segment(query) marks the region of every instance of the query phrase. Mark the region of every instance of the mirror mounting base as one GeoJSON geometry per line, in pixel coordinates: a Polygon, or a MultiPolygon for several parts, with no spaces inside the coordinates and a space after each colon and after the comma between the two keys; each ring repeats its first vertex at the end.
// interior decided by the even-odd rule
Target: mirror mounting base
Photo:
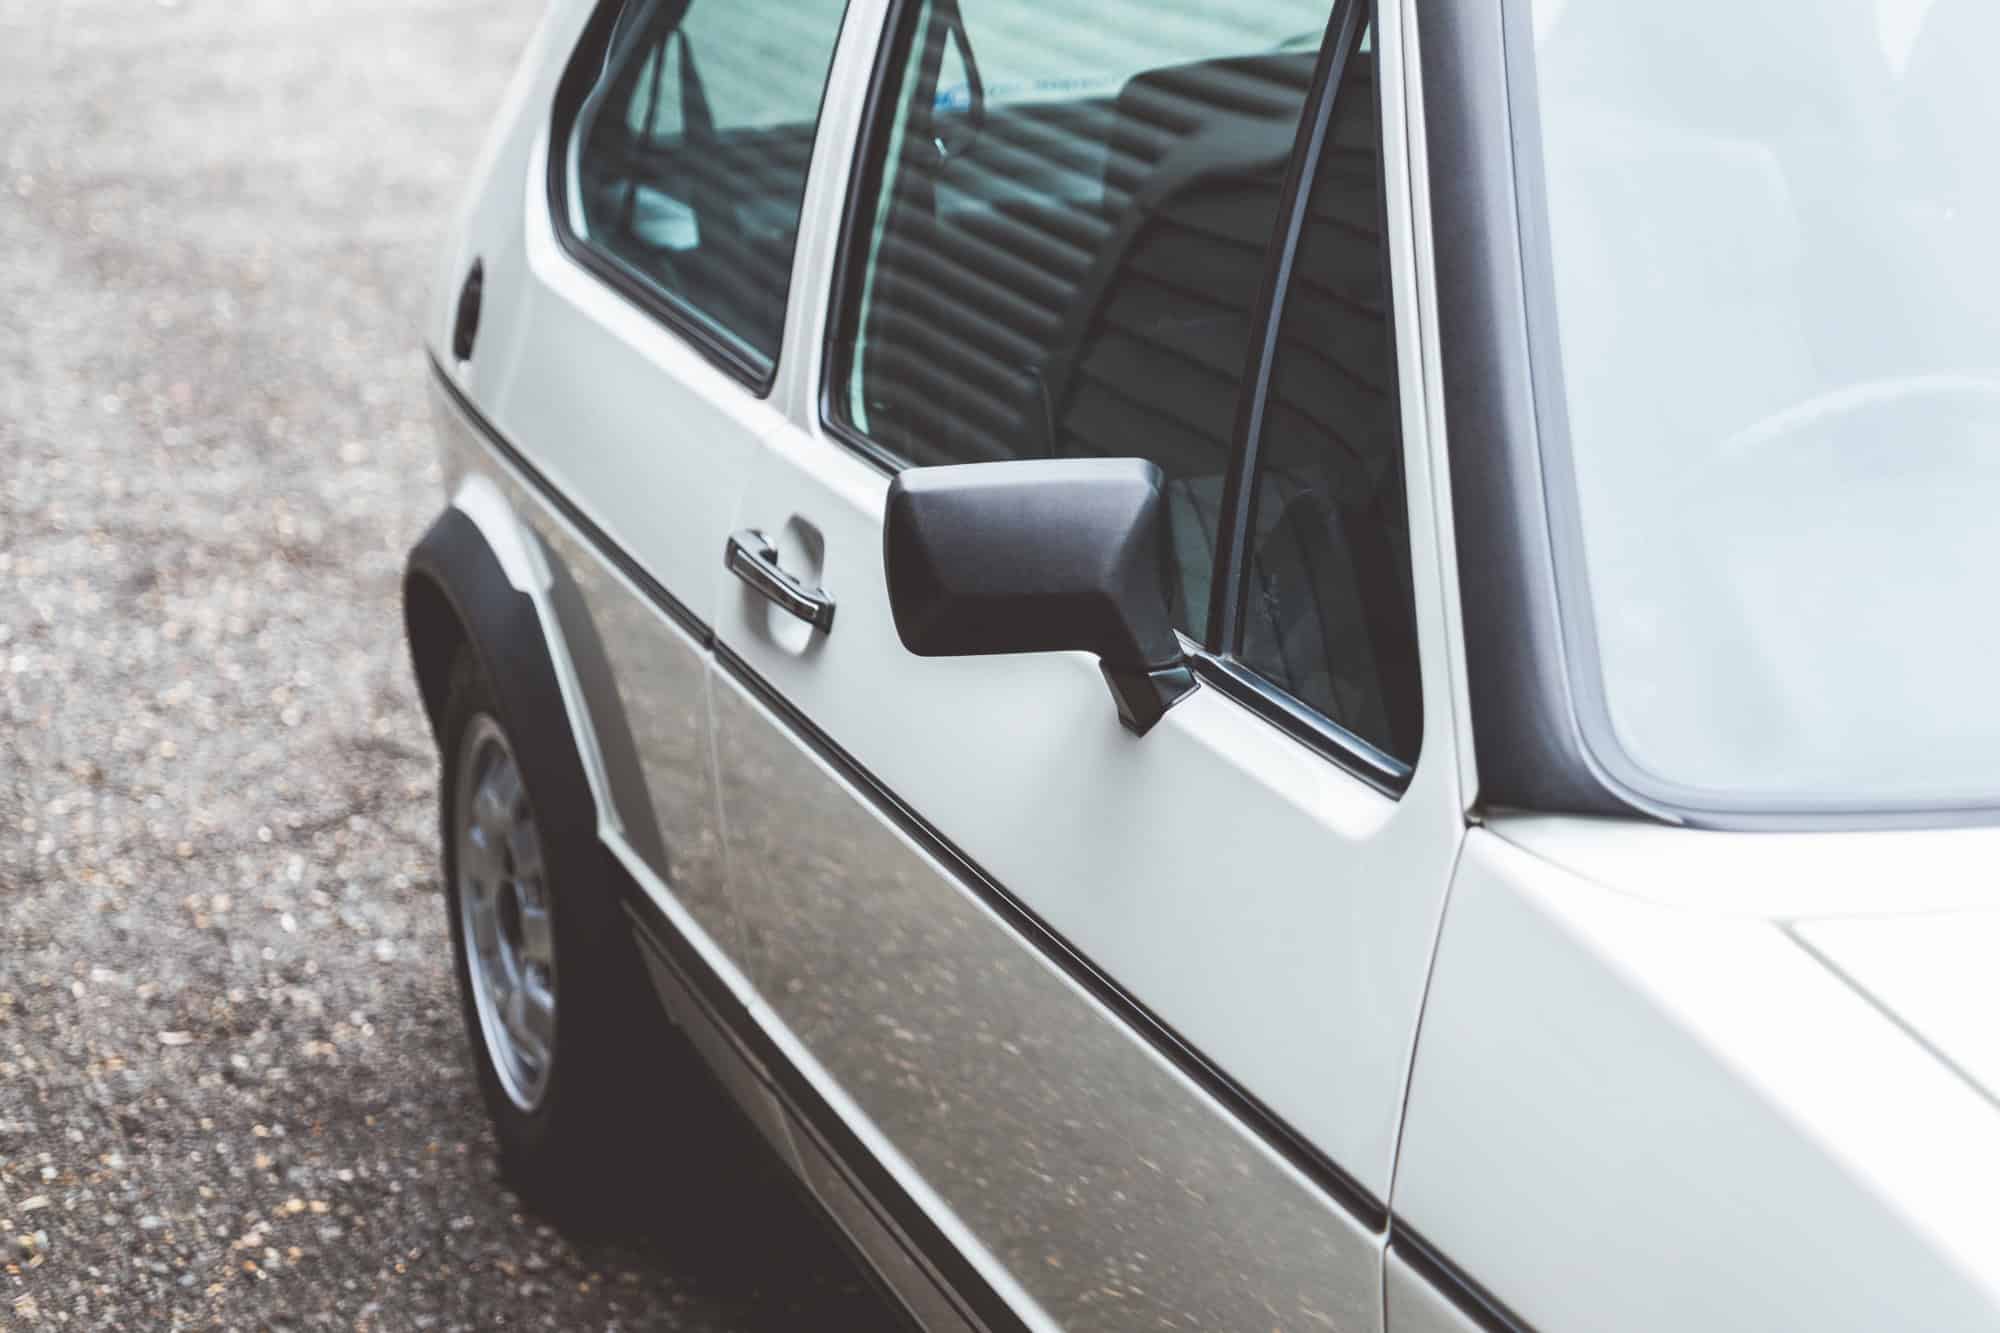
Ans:
{"type": "Polygon", "coordinates": [[[1115,701],[1121,724],[1136,736],[1144,736],[1173,706],[1197,689],[1197,681],[1189,665],[1184,660],[1168,666],[1151,670],[1114,668],[1100,661],[1100,669],[1115,701]]]}

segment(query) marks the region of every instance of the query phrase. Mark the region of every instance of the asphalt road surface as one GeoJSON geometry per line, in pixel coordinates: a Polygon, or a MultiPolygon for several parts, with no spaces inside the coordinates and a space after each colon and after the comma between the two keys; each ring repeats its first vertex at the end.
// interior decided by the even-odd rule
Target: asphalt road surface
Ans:
{"type": "Polygon", "coordinates": [[[397,596],[401,559],[438,504],[416,327],[432,250],[538,6],[533,0],[0,0],[0,1247],[0,1328],[876,1329],[888,1319],[839,1249],[708,1087],[690,1086],[606,1218],[641,1217],[566,1235],[526,1212],[497,1176],[458,1018],[435,861],[434,757],[403,654],[397,596]]]}

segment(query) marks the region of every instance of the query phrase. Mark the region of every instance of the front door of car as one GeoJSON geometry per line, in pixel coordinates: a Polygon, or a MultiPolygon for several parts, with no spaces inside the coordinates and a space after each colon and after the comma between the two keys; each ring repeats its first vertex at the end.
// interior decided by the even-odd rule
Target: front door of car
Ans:
{"type": "Polygon", "coordinates": [[[865,1148],[881,1171],[855,1180],[918,1262],[986,1307],[1068,1327],[1377,1328],[1383,1234],[1401,1102],[1437,919],[1464,821],[1445,657],[1446,623],[1415,337],[1395,7],[1283,0],[1218,19],[1204,3],[1118,0],[1057,11],[1023,0],[893,5],[874,97],[828,102],[802,252],[841,276],[797,301],[779,397],[787,409],[737,513],[733,579],[717,601],[717,760],[744,972],[796,1043],[791,1057],[812,1087],[805,1128],[835,1150],[865,1148]],[[904,464],[1141,455],[1164,472],[1172,553],[1162,588],[1202,683],[1143,737],[1123,728],[1096,663],[1080,653],[920,659],[899,641],[884,582],[883,511],[891,470],[904,464]],[[862,142],[848,209],[838,188],[862,142]]]}

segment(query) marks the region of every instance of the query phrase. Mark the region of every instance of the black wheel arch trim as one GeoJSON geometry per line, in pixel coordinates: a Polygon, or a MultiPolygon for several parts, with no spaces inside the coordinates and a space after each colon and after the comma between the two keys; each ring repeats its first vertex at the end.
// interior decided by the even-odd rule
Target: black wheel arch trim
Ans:
{"type": "Polygon", "coordinates": [[[406,632],[421,693],[439,705],[430,714],[434,730],[439,726],[452,655],[440,653],[441,635],[455,629],[458,644],[473,655],[493,691],[512,744],[520,754],[571,769],[533,789],[536,817],[553,840],[596,839],[597,814],[533,598],[513,586],[474,519],[456,507],[447,507],[413,548],[406,563],[404,606],[406,632]],[[428,620],[439,605],[438,598],[456,620],[456,626],[440,626],[428,620]]]}
{"type": "MultiPolygon", "coordinates": [[[[422,696],[435,725],[442,703],[442,681],[450,663],[437,644],[452,631],[435,623],[434,617],[449,613],[476,652],[485,635],[494,643],[519,642],[523,654],[530,639],[547,676],[544,711],[571,722],[555,674],[555,652],[561,652],[583,698],[585,717],[608,801],[632,849],[654,867],[668,867],[671,854],[658,824],[643,763],[604,642],[569,569],[524,523],[518,525],[522,540],[535,543],[550,578],[544,595],[553,625],[545,624],[532,596],[514,587],[477,522],[455,505],[448,507],[410,555],[405,578],[404,615],[422,696]],[[489,612],[479,624],[466,608],[482,599],[508,605],[506,622],[489,612]]],[[[435,379],[467,426],[529,479],[536,492],[556,504],[557,491],[497,432],[432,357],[435,379]]],[[[712,639],[705,626],[627,559],[617,566],[705,649],[712,639]]],[[[592,548],[610,553],[613,544],[571,506],[564,506],[565,517],[587,535],[592,548]]]]}

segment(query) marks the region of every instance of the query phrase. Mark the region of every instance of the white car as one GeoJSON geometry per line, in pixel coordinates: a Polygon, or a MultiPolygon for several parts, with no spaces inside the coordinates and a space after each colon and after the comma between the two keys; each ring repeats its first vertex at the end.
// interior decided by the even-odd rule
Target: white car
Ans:
{"type": "Polygon", "coordinates": [[[407,569],[407,636],[441,753],[445,876],[477,1069],[508,1167],[538,1199],[582,1204],[633,1149],[680,1154],[681,1031],[906,1312],[928,1329],[1962,1331],[2000,1327],[2000,181],[2000,8],[1990,0],[1765,0],[1733,8],[1592,0],[553,0],[532,42],[448,243],[427,336],[441,424],[445,504],[407,569]]]}

